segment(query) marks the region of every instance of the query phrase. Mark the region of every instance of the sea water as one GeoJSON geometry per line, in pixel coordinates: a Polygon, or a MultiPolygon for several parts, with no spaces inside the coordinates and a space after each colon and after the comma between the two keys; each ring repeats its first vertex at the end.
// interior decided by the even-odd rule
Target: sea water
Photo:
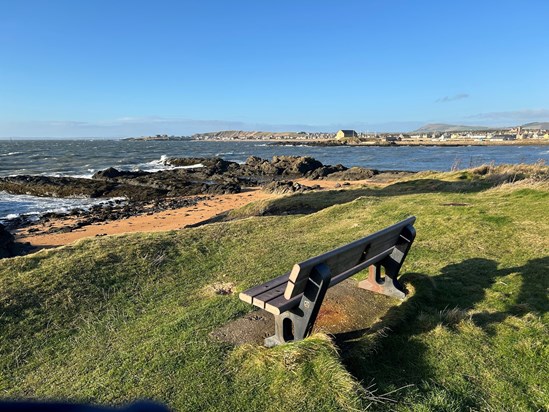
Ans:
{"type": "MultiPolygon", "coordinates": [[[[273,145],[258,141],[243,142],[182,140],[178,141],[140,141],[81,139],[77,140],[0,140],[0,176],[29,174],[34,175],[69,176],[89,178],[97,171],[112,167],[122,170],[143,170],[152,172],[172,167],[166,164],[167,157],[207,157],[218,156],[228,160],[242,163],[251,155],[269,159],[276,155],[311,156],[326,164],[342,164],[347,167],[358,166],[383,170],[396,170],[419,171],[424,170],[447,171],[454,167],[465,168],[491,163],[498,164],[534,163],[540,161],[549,162],[549,146],[460,146],[456,147],[440,146],[421,147],[411,146],[336,146],[330,147],[298,145],[273,145]]],[[[24,214],[38,215],[45,212],[91,207],[98,200],[78,199],[35,198],[28,196],[15,196],[0,192],[0,221],[24,214]]]]}

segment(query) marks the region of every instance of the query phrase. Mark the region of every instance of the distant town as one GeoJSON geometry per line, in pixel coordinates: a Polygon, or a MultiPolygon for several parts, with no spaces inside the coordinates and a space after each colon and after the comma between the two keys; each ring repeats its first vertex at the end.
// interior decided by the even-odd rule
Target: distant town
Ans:
{"type": "Polygon", "coordinates": [[[197,134],[190,136],[177,136],[162,134],[125,139],[129,140],[163,141],[172,140],[252,141],[283,142],[295,142],[309,144],[320,144],[389,145],[444,144],[511,144],[515,143],[528,144],[549,144],[549,123],[541,123],[537,122],[515,127],[491,129],[468,126],[456,126],[441,124],[427,125],[415,131],[407,133],[375,133],[344,129],[334,132],[274,132],[252,131],[221,131],[197,134]]]}

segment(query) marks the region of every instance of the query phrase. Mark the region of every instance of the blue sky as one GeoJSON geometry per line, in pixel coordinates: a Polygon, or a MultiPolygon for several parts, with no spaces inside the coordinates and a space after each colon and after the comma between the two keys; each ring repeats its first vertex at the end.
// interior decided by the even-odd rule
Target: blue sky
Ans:
{"type": "Polygon", "coordinates": [[[328,130],[350,127],[362,130],[409,130],[428,122],[489,125],[511,125],[533,121],[549,121],[549,1],[392,1],[388,0],[354,1],[207,1],[0,0],[0,137],[47,136],[124,136],[156,133],[183,134],[223,129],[328,130]]]}

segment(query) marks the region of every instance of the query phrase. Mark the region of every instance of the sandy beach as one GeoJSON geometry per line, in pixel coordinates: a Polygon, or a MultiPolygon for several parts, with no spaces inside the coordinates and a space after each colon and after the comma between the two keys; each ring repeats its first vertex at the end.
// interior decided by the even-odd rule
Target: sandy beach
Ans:
{"type": "MultiPolygon", "coordinates": [[[[260,187],[246,188],[242,193],[210,196],[208,200],[199,201],[196,205],[169,210],[151,214],[136,216],[121,220],[101,222],[63,233],[33,233],[34,226],[26,227],[15,231],[16,240],[23,243],[28,242],[33,246],[39,248],[49,248],[63,246],[84,238],[138,232],[156,232],[181,229],[190,225],[195,225],[201,222],[206,221],[222,213],[238,208],[255,201],[280,196],[264,192],[260,187]]],[[[324,180],[295,179],[298,183],[309,186],[319,185],[321,190],[335,189],[343,182],[324,180]]],[[[351,181],[348,187],[362,185],[370,181],[351,181]]],[[[53,226],[67,225],[67,220],[50,223],[53,226]]]]}

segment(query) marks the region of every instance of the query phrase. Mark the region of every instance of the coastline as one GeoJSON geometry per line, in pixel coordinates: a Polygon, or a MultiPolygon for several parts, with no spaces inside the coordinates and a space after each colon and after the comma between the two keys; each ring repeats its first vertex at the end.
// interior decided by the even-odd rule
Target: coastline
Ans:
{"type": "Polygon", "coordinates": [[[297,139],[192,139],[188,141],[230,142],[244,142],[265,143],[273,146],[282,145],[328,146],[384,147],[392,147],[396,146],[411,147],[434,147],[441,146],[445,147],[490,146],[549,146],[549,139],[535,139],[507,141],[486,141],[464,140],[430,141],[432,140],[384,142],[362,142],[358,143],[348,142],[339,142],[332,140],[320,139],[316,140],[304,139],[303,140],[297,139]]]}
{"type": "Polygon", "coordinates": [[[16,237],[16,241],[40,249],[66,245],[83,238],[138,232],[156,232],[180,229],[223,220],[230,211],[244,206],[252,202],[273,198],[282,194],[347,187],[384,185],[413,172],[369,169],[362,167],[351,167],[326,165],[311,157],[303,156],[274,156],[271,161],[250,155],[244,164],[228,161],[218,157],[208,158],[165,158],[166,169],[153,172],[137,171],[121,171],[111,167],[97,172],[89,179],[46,176],[19,176],[0,178],[0,182],[8,192],[24,194],[34,191],[34,195],[59,197],[82,194],[88,194],[88,198],[122,196],[127,200],[85,210],[72,210],[65,214],[47,213],[35,222],[24,220],[7,227],[16,237]]]}
{"type": "MultiPolygon", "coordinates": [[[[207,223],[211,220],[230,211],[244,206],[252,202],[281,196],[281,195],[264,192],[260,186],[256,186],[243,189],[242,193],[214,195],[199,201],[192,205],[148,214],[143,214],[118,220],[108,220],[91,224],[69,231],[50,232],[52,228],[65,228],[75,224],[78,219],[53,219],[46,223],[41,222],[14,230],[15,240],[19,243],[28,243],[37,250],[64,246],[85,238],[140,232],[159,232],[181,229],[207,223]]],[[[344,182],[346,187],[355,187],[359,185],[370,184],[374,185],[381,183],[369,180],[363,180],[348,182],[328,180],[293,179],[293,181],[306,186],[319,185],[319,190],[329,190],[339,188],[344,182]]]]}
{"type": "Polygon", "coordinates": [[[54,219],[47,224],[41,223],[18,229],[14,232],[16,241],[22,243],[28,243],[39,249],[63,246],[84,238],[139,232],[157,232],[181,229],[190,225],[194,225],[236,208],[241,207],[248,203],[270,196],[257,188],[251,188],[238,194],[213,195],[209,199],[197,201],[194,205],[147,214],[129,217],[124,219],[99,222],[84,226],[80,228],[65,232],[49,233],[38,233],[36,229],[50,229],[54,227],[61,228],[75,223],[76,219],[69,221],[58,219],[54,219]]]}

